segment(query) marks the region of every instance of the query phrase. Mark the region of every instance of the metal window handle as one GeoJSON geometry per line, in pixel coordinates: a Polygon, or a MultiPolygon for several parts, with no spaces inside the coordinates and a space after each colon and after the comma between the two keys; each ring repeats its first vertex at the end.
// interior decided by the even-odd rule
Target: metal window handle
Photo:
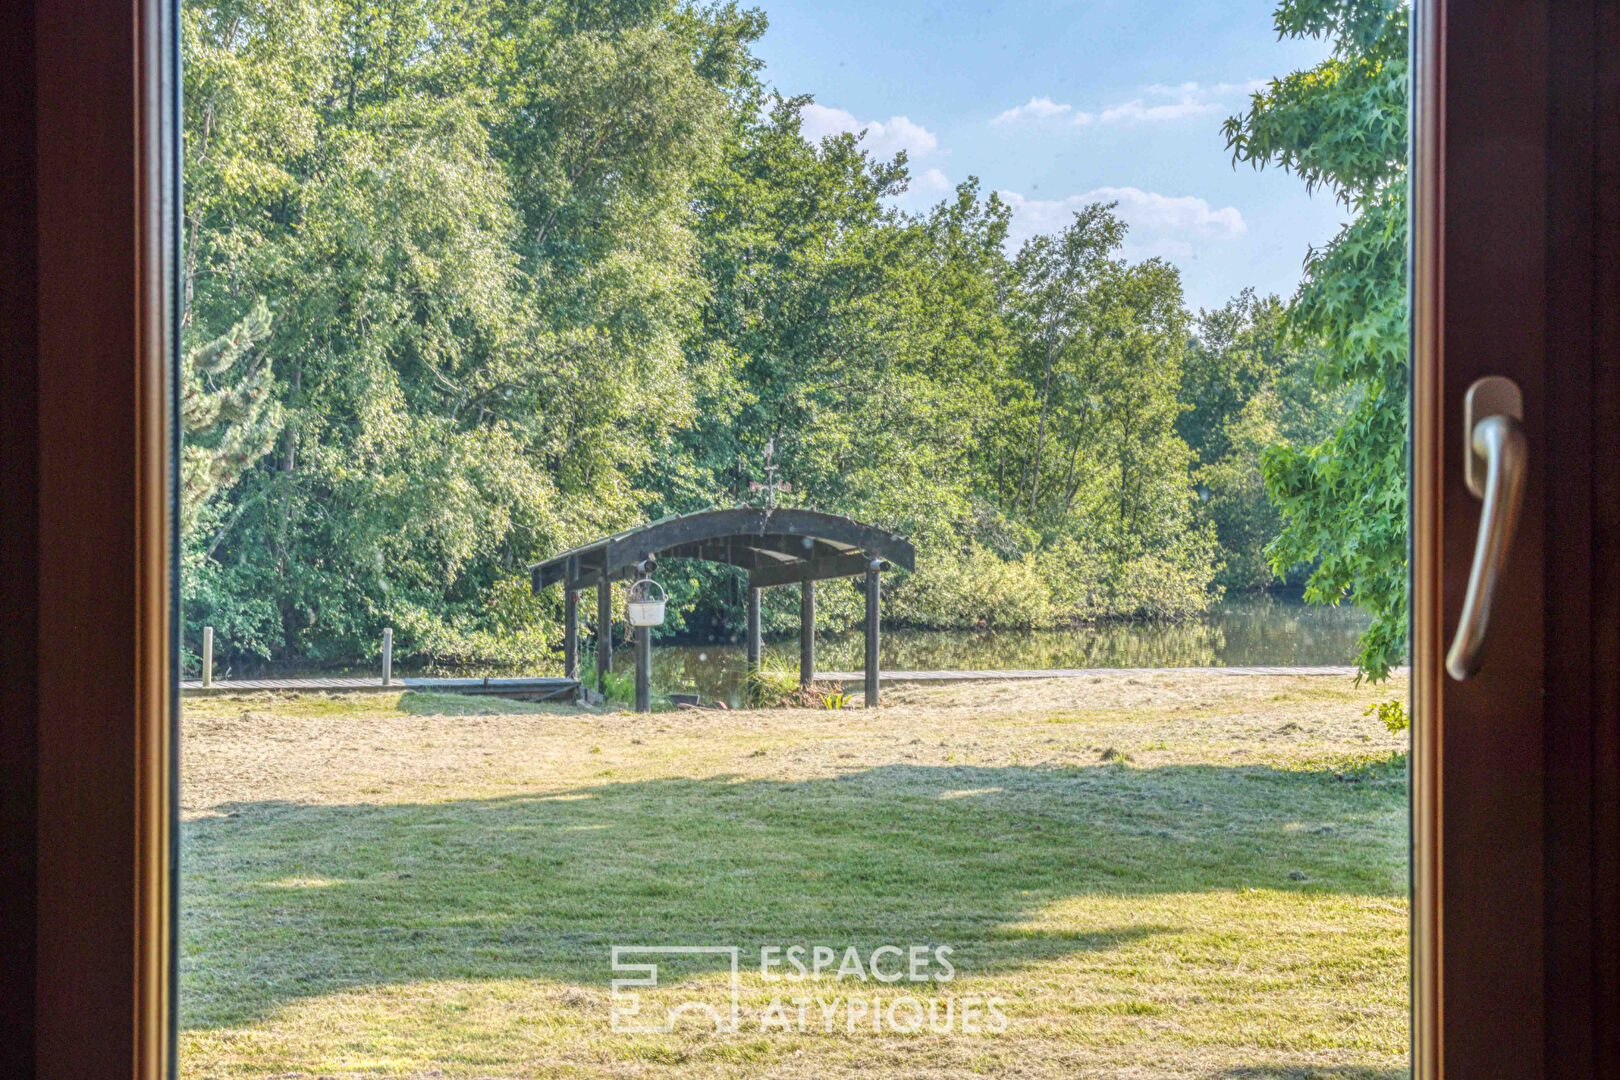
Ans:
{"type": "Polygon", "coordinates": [[[1522,398],[1516,384],[1502,376],[1478,380],[1468,391],[1465,409],[1465,430],[1470,434],[1465,479],[1470,490],[1483,500],[1472,568],[1455,637],[1446,659],[1447,672],[1458,681],[1469,679],[1480,669],[1494,595],[1517,525],[1526,473],[1527,443],[1522,424],[1522,398]]]}

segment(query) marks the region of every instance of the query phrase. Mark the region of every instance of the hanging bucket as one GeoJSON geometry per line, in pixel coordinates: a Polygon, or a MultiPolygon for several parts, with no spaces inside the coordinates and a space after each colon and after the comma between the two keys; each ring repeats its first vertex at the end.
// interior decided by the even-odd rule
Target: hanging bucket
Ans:
{"type": "Polygon", "coordinates": [[[634,627],[650,627],[662,625],[665,616],[666,594],[661,585],[650,579],[640,579],[631,585],[626,610],[626,617],[629,624],[634,627]],[[657,599],[653,598],[652,593],[653,589],[657,589],[657,599]]]}

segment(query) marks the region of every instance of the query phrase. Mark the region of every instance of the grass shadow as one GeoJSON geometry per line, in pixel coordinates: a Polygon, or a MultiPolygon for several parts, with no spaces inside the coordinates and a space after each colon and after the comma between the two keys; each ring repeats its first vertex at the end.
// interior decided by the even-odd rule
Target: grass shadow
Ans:
{"type": "Polygon", "coordinates": [[[1275,1066],[1246,1066],[1222,1071],[1215,1075],[1221,1080],[1407,1080],[1411,1075],[1410,1069],[1385,1069],[1350,1066],[1324,1067],[1279,1065],[1275,1066]]]}
{"type": "Polygon", "coordinates": [[[570,702],[554,701],[531,701],[497,696],[415,691],[409,691],[401,695],[394,709],[401,714],[421,716],[489,716],[523,714],[541,714],[574,715],[581,711],[580,707],[570,702]]]}
{"type": "Polygon", "coordinates": [[[1176,927],[1152,912],[1124,925],[1073,933],[1048,930],[1035,920],[1047,906],[1084,893],[1131,896],[1247,889],[1384,896],[1399,895],[1405,844],[1392,825],[1405,805],[1404,777],[1391,766],[1359,777],[1248,766],[934,767],[895,764],[817,779],[670,778],[439,803],[318,805],[273,801],[227,804],[183,827],[182,1005],[188,1030],[240,1023],[290,1001],[352,987],[419,980],[545,978],[605,988],[612,944],[828,944],[953,943],[964,971],[990,974],[1082,952],[1108,950],[1176,927]]]}

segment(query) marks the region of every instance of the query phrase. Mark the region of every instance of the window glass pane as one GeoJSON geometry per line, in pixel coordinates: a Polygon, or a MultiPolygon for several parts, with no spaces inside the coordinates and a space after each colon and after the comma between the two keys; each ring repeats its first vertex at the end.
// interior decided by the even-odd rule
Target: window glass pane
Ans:
{"type": "Polygon", "coordinates": [[[181,1076],[1026,1076],[1390,1078],[1406,1074],[1408,1036],[1406,630],[1406,6],[1384,0],[1099,4],[609,0],[183,0],[184,119],[182,925],[181,1076]]]}

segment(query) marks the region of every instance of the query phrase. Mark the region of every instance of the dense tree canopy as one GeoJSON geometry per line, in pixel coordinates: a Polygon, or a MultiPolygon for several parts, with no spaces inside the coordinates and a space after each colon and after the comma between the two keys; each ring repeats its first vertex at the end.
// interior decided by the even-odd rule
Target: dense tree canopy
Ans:
{"type": "MultiPolygon", "coordinates": [[[[1296,308],[1246,292],[1221,311],[1189,314],[1174,266],[1120,257],[1127,230],[1109,204],[1084,206],[1063,229],[1008,249],[1009,206],[971,180],[921,214],[896,208],[911,178],[905,156],[877,159],[850,133],[810,143],[801,126],[808,98],[782,98],[765,85],[751,48],[766,26],[759,11],[668,0],[190,0],[185,6],[186,619],[215,625],[234,653],[285,661],[362,657],[382,625],[397,627],[400,652],[443,661],[547,662],[555,653],[558,598],[530,595],[524,566],[567,545],[653,515],[745,501],[770,443],[795,502],[854,515],[915,536],[920,567],[893,591],[893,616],[926,626],[1036,626],[1107,617],[1185,617],[1227,587],[1264,587],[1275,569],[1309,569],[1314,592],[1386,601],[1380,533],[1352,551],[1325,539],[1336,526],[1320,503],[1347,452],[1372,458],[1400,357],[1361,345],[1391,331],[1382,287],[1347,281],[1359,272],[1386,274],[1399,157],[1325,137],[1347,98],[1381,109],[1395,16],[1375,26],[1358,7],[1282,6],[1284,32],[1331,34],[1341,47],[1327,68],[1278,81],[1229,132],[1240,159],[1279,163],[1346,197],[1359,219],[1312,263],[1296,308]],[[1320,387],[1349,381],[1377,386],[1354,400],[1320,387]]],[[[670,573],[674,632],[735,629],[743,596],[734,570],[697,564],[670,573]]],[[[831,627],[855,618],[856,593],[828,588],[819,615],[831,627]]]]}
{"type": "Polygon", "coordinates": [[[1408,319],[1406,280],[1406,183],[1409,7],[1401,0],[1283,0],[1276,12],[1277,31],[1284,36],[1325,38],[1333,44],[1333,54],[1314,68],[1278,79],[1256,97],[1250,112],[1227,121],[1227,138],[1237,160],[1281,167],[1334,194],[1354,216],[1332,241],[1308,257],[1304,282],[1287,318],[1290,339],[1300,348],[1321,349],[1319,376],[1323,384],[1353,388],[1348,413],[1321,442],[1306,446],[1278,444],[1264,454],[1265,483],[1287,524],[1270,549],[1274,569],[1314,562],[1306,595],[1323,604],[1350,598],[1374,614],[1374,625],[1363,637],[1360,667],[1376,680],[1405,657],[1408,619],[1407,521],[1408,319]]]}
{"type": "Polygon", "coordinates": [[[1267,586],[1279,576],[1295,584],[1315,566],[1311,560],[1289,567],[1284,559],[1274,569],[1272,544],[1283,530],[1283,517],[1266,494],[1262,463],[1268,450],[1318,445],[1344,418],[1352,391],[1318,379],[1319,352],[1306,337],[1296,343],[1288,325],[1288,309],[1276,296],[1260,297],[1246,289],[1223,307],[1198,318],[1181,392],[1188,407],[1177,426],[1198,459],[1195,478],[1205,517],[1214,525],[1224,563],[1215,580],[1227,588],[1253,589],[1267,586]]]}

